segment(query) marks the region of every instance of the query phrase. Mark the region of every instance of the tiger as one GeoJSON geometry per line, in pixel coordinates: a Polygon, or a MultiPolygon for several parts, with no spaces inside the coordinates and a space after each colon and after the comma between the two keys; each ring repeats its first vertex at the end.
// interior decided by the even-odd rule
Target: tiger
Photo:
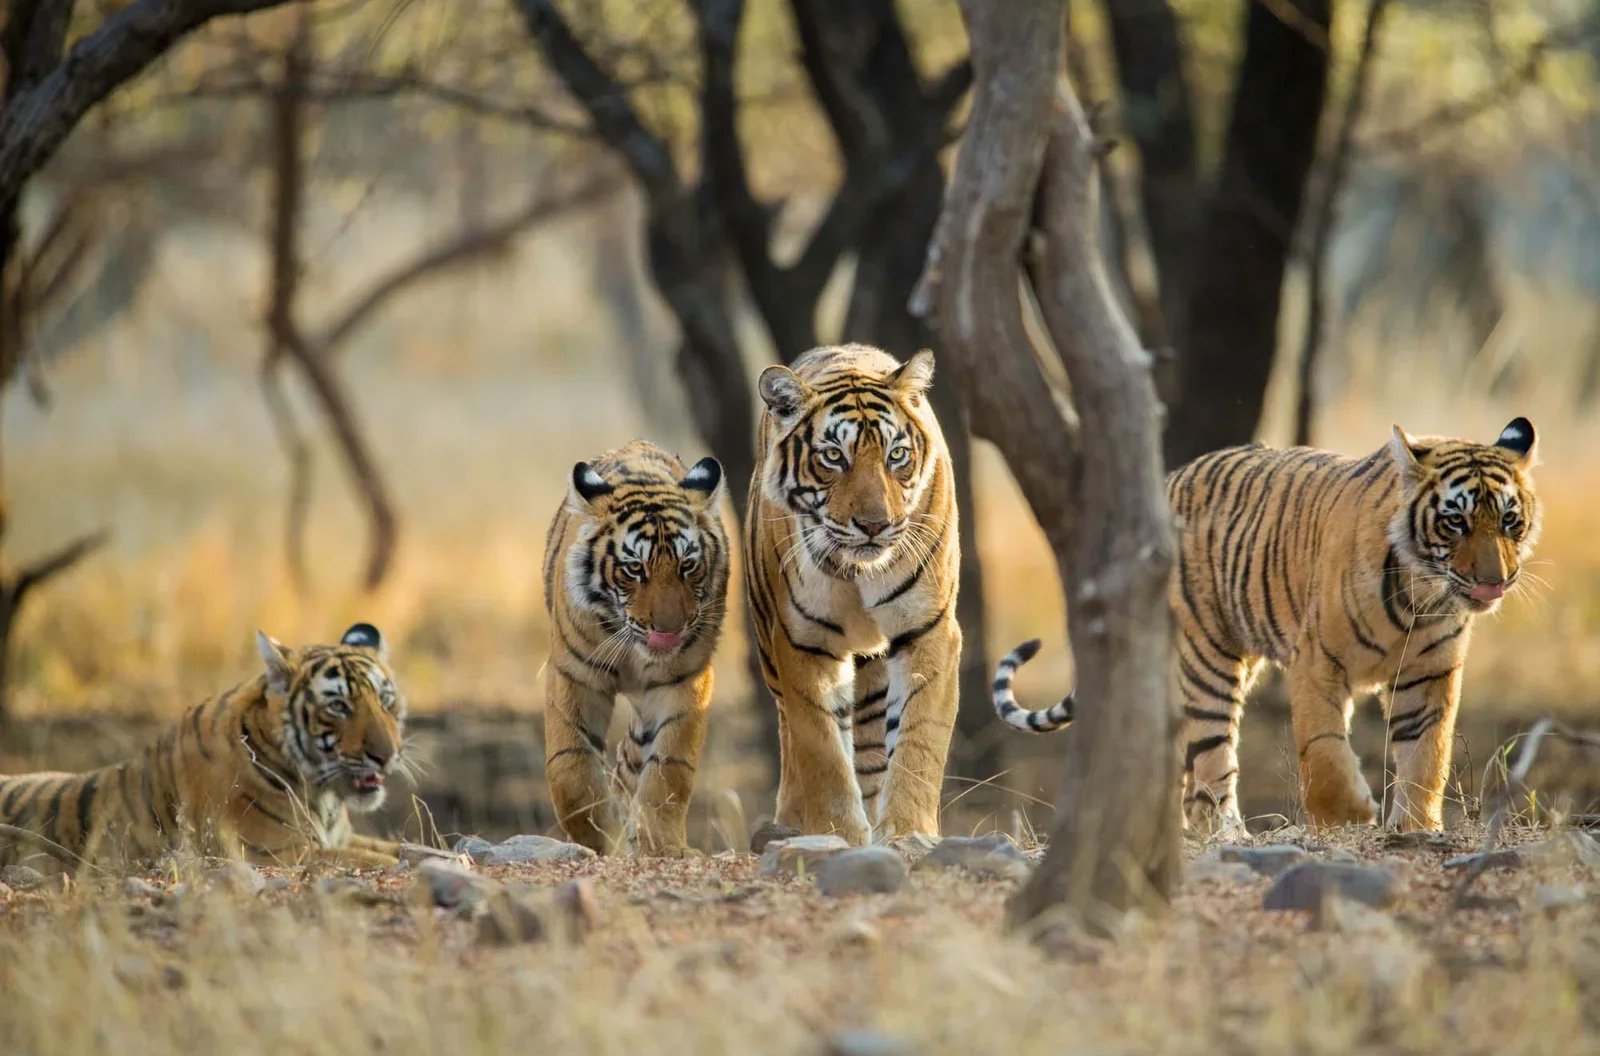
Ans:
{"type": "Polygon", "coordinates": [[[353,833],[349,814],[376,811],[386,799],[385,779],[403,764],[406,704],[389,667],[385,639],[371,623],[356,623],[334,644],[292,649],[258,630],[257,645],[264,669],[253,678],[196,706],[133,759],[82,773],[37,773],[0,778],[0,865],[45,852],[74,865],[137,866],[183,851],[265,865],[317,862],[354,868],[397,864],[398,844],[353,833]]]}
{"type": "MultiPolygon", "coordinates": [[[[1302,804],[1316,827],[1375,823],[1381,813],[1348,740],[1354,697],[1375,691],[1383,698],[1394,771],[1386,826],[1407,830],[1439,830],[1467,647],[1476,617],[1492,613],[1521,580],[1540,533],[1541,513],[1531,474],[1537,460],[1537,435],[1527,418],[1512,419],[1492,444],[1409,434],[1396,424],[1387,445],[1359,459],[1308,447],[1274,449],[1258,443],[1206,453],[1169,475],[1166,492],[1179,534],[1178,559],[1168,593],[1177,631],[1172,678],[1184,721],[1183,801],[1186,824],[1203,831],[1247,834],[1237,797],[1239,723],[1245,699],[1264,663],[1280,664],[1287,675],[1302,804]]],[[[1014,671],[1038,649],[1034,641],[999,662],[993,704],[1009,726],[1041,733],[1071,721],[1071,694],[1050,713],[1022,710],[1011,695],[1014,671]]]]}
{"type": "Polygon", "coordinates": [[[931,351],[921,350],[902,364],[881,349],[860,344],[813,348],[788,366],[770,365],[757,379],[764,405],[746,517],[747,595],[757,634],[761,672],[778,710],[781,755],[776,821],[806,833],[836,833],[852,844],[939,833],[940,791],[957,709],[957,679],[963,638],[955,617],[958,582],[959,523],[950,455],[927,396],[935,368],[931,351]]]}
{"type": "Polygon", "coordinates": [[[548,656],[544,668],[546,774],[554,810],[567,837],[602,854],[628,849],[644,855],[679,857],[695,853],[687,844],[687,814],[705,737],[713,687],[712,658],[721,633],[730,569],[726,536],[718,506],[723,474],[719,461],[709,456],[689,467],[648,441],[637,440],[573,468],[566,497],[549,527],[542,573],[550,628],[548,656]],[[618,693],[628,696],[635,714],[610,769],[605,762],[605,737],[618,693]],[[619,826],[610,785],[630,807],[619,826]]]}

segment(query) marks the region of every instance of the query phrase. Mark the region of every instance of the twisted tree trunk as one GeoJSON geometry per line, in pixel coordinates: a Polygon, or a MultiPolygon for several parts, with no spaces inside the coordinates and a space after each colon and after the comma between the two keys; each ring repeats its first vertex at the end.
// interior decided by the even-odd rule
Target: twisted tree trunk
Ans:
{"type": "Polygon", "coordinates": [[[1069,624],[1080,677],[1078,719],[1067,739],[1057,817],[1045,860],[1008,907],[1011,924],[1021,927],[1059,906],[1080,926],[1101,934],[1115,932],[1129,910],[1159,907],[1171,894],[1179,875],[1178,764],[1167,681],[1171,623],[1164,597],[1174,549],[1162,487],[1159,412],[1147,356],[1112,294],[1098,249],[1095,161],[1102,149],[1060,73],[1064,10],[1059,0],[1014,0],[1006,5],[962,0],[976,75],[976,96],[917,303],[932,319],[962,374],[973,432],[993,440],[1005,455],[1050,542],[1072,618],[1069,624]],[[1027,278],[1053,349],[1036,349],[1025,328],[1018,279],[1027,278]],[[1053,392],[1039,357],[1058,354],[1072,385],[1071,409],[1053,392]]]}

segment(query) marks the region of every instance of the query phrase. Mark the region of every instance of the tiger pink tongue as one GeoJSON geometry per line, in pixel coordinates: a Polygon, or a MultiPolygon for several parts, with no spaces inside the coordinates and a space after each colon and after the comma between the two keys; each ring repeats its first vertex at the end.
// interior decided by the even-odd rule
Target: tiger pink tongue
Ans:
{"type": "Polygon", "coordinates": [[[1472,599],[1479,602],[1490,602],[1500,599],[1505,593],[1504,584],[1478,583],[1473,588],[1469,594],[1472,599]]]}
{"type": "Polygon", "coordinates": [[[646,641],[647,648],[653,651],[668,651],[678,647],[683,643],[680,635],[673,633],[653,630],[648,633],[646,641]]]}

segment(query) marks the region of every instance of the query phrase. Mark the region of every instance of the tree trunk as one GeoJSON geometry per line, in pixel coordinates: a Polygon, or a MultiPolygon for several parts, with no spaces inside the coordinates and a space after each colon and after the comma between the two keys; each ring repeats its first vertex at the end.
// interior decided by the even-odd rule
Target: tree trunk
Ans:
{"type": "Polygon", "coordinates": [[[1114,933],[1129,910],[1158,907],[1170,897],[1179,872],[1178,764],[1167,682],[1171,627],[1165,596],[1173,550],[1158,449],[1159,413],[1146,355],[1111,293],[1098,246],[1095,162],[1099,148],[1071,91],[1059,82],[1063,8],[1052,0],[1017,0],[1005,5],[962,0],[977,80],[976,96],[917,303],[934,314],[937,329],[962,369],[973,430],[994,440],[1008,459],[1050,542],[1071,613],[1072,638],[1080,674],[1078,719],[1067,743],[1056,822],[1045,860],[1008,907],[1010,921],[1022,927],[1056,907],[1093,933],[1114,933]],[[1026,246],[1031,246],[1028,274],[1043,321],[1071,381],[1078,420],[1071,420],[1050,390],[1024,324],[1018,286],[1026,246]]]}
{"type": "Polygon", "coordinates": [[[1197,232],[1186,274],[1182,327],[1172,331],[1180,347],[1178,392],[1169,409],[1166,443],[1167,465],[1178,466],[1207,451],[1251,440],[1258,426],[1276,350],[1281,290],[1315,146],[1328,69],[1329,0],[1286,0],[1282,7],[1258,3],[1246,4],[1245,54],[1237,81],[1221,172],[1197,232]]]}

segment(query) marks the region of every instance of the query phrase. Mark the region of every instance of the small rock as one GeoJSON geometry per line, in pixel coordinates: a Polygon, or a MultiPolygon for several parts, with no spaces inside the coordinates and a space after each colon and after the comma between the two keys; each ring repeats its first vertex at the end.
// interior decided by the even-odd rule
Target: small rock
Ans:
{"type": "Polygon", "coordinates": [[[46,876],[43,882],[33,889],[41,894],[58,894],[68,891],[75,885],[71,876],[63,872],[46,876]]]}
{"type": "Polygon", "coordinates": [[[912,1047],[905,1039],[881,1032],[867,1029],[852,1029],[839,1032],[828,1039],[826,1053],[830,1056],[902,1056],[912,1051],[912,1047]]]}
{"type": "Polygon", "coordinates": [[[598,926],[602,918],[598,894],[593,880],[587,876],[563,883],[553,895],[553,902],[568,930],[568,938],[573,939],[582,938],[598,926]]]}
{"type": "Polygon", "coordinates": [[[1588,892],[1582,883],[1574,885],[1539,885],[1535,890],[1535,902],[1538,911],[1549,916],[1558,915],[1561,911],[1585,904],[1588,900],[1588,892]]]}
{"type": "Polygon", "coordinates": [[[481,945],[508,946],[542,941],[549,931],[544,914],[534,900],[522,894],[501,890],[494,893],[478,904],[476,941],[481,945]]]}
{"type": "Polygon", "coordinates": [[[769,844],[776,841],[785,841],[802,835],[800,830],[771,821],[765,821],[752,832],[750,838],[750,853],[761,855],[769,844]]]}
{"type": "Polygon", "coordinates": [[[943,840],[929,853],[918,861],[915,867],[918,871],[958,869],[975,876],[990,879],[1023,879],[1029,872],[1027,857],[1009,837],[1001,832],[978,837],[950,837],[943,840]]]}
{"type": "Polygon", "coordinates": [[[480,902],[496,885],[465,868],[455,864],[430,860],[422,863],[417,870],[416,890],[425,891],[433,904],[445,908],[455,908],[480,902]]]}
{"type": "MultiPolygon", "coordinates": [[[[451,852],[443,849],[415,843],[401,843],[396,854],[402,865],[414,867],[425,860],[434,860],[453,861],[462,851],[451,852]]],[[[487,846],[487,841],[483,841],[487,846]]]]}
{"type": "Polygon", "coordinates": [[[1556,834],[1547,840],[1519,849],[1525,856],[1561,865],[1578,865],[1590,868],[1600,866],[1600,842],[1585,832],[1570,830],[1556,834]]]}
{"type": "Polygon", "coordinates": [[[1231,845],[1218,848],[1220,862],[1242,864],[1261,876],[1276,877],[1293,866],[1309,860],[1309,855],[1302,847],[1288,844],[1275,844],[1256,847],[1231,845]]]}
{"type": "Polygon", "coordinates": [[[517,835],[491,847],[480,854],[472,854],[473,860],[482,865],[493,866],[534,862],[558,862],[583,860],[595,857],[595,851],[581,845],[536,835],[517,835]]]}
{"type": "Polygon", "coordinates": [[[266,892],[273,892],[282,891],[290,889],[292,885],[290,880],[286,877],[280,876],[272,876],[266,878],[263,890],[266,892]]]}
{"type": "Polygon", "coordinates": [[[1267,910],[1319,910],[1326,898],[1339,897],[1371,906],[1388,906],[1399,898],[1398,879],[1390,871],[1351,864],[1310,861],[1293,867],[1282,873],[1264,896],[1263,908],[1267,910]]]}
{"type": "Polygon", "coordinates": [[[1502,848],[1485,852],[1476,852],[1456,856],[1443,861],[1443,869],[1450,870],[1472,868],[1480,870],[1497,869],[1509,870],[1523,867],[1527,863],[1524,857],[1517,849],[1502,848]]]}
{"type": "Polygon", "coordinates": [[[842,837],[831,835],[801,835],[782,840],[772,840],[767,843],[761,857],[759,872],[761,876],[797,875],[803,871],[809,874],[815,871],[816,865],[826,858],[850,848],[848,844],[842,837]]]}
{"type": "Polygon", "coordinates": [[[229,890],[241,894],[258,894],[265,889],[265,880],[261,873],[249,864],[241,861],[235,861],[223,866],[207,870],[204,874],[205,880],[212,886],[229,890]]]}
{"type": "Polygon", "coordinates": [[[884,894],[896,892],[905,884],[909,870],[900,854],[886,847],[870,846],[841,851],[818,862],[815,868],[816,881],[820,893],[830,897],[858,894],[884,894]]]}
{"type": "Polygon", "coordinates": [[[1259,874],[1248,865],[1235,862],[1225,862],[1208,854],[1196,858],[1185,871],[1185,879],[1192,881],[1231,883],[1247,883],[1258,879],[1259,874]]]}
{"type": "Polygon", "coordinates": [[[1458,848],[1455,839],[1445,833],[1432,831],[1416,830],[1404,832],[1388,832],[1383,835],[1380,842],[1384,848],[1394,850],[1421,850],[1452,851],[1458,848]]]}
{"type": "Polygon", "coordinates": [[[24,891],[37,887],[45,882],[44,875],[31,867],[18,865],[0,867],[0,880],[15,890],[24,891]]]}
{"type": "Polygon", "coordinates": [[[482,856],[495,846],[491,841],[475,836],[467,836],[457,840],[451,849],[455,855],[466,855],[475,862],[480,861],[482,856]]]}
{"type": "Polygon", "coordinates": [[[122,885],[122,894],[129,898],[149,898],[153,900],[159,900],[163,894],[161,889],[148,881],[138,877],[128,877],[122,885]]]}
{"type": "Polygon", "coordinates": [[[933,851],[941,842],[939,838],[922,833],[914,833],[888,841],[885,845],[899,854],[909,863],[915,863],[933,851]]]}

